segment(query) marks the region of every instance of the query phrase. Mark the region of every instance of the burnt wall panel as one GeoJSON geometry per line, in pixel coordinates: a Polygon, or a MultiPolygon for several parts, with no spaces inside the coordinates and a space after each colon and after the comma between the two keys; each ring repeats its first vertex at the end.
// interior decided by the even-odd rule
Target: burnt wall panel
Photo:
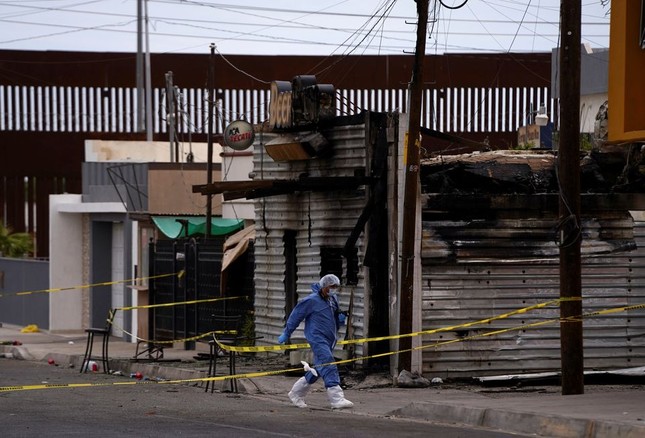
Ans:
{"type": "MultiPolygon", "coordinates": [[[[256,334],[265,338],[258,343],[272,344],[285,327],[287,300],[285,292],[286,264],[287,260],[283,238],[286,231],[295,233],[297,261],[295,274],[297,294],[301,299],[311,293],[311,284],[318,281],[324,268],[320,252],[340,254],[367,201],[367,189],[363,185],[357,189],[322,192],[301,191],[291,194],[261,198],[255,201],[256,231],[255,254],[256,267],[255,276],[256,334]]],[[[332,145],[333,153],[331,157],[289,162],[275,162],[265,155],[261,144],[256,145],[254,156],[254,169],[258,179],[294,179],[305,173],[312,177],[353,176],[355,170],[367,169],[367,143],[369,135],[366,123],[338,126],[322,132],[332,145]]],[[[359,339],[365,335],[366,304],[364,270],[360,269],[354,284],[347,284],[347,260],[331,257],[336,262],[329,264],[335,269],[342,263],[341,281],[343,285],[339,297],[341,308],[347,309],[353,296],[353,318],[354,336],[359,339]]],[[[365,252],[365,239],[362,233],[357,242],[358,258],[362,262],[365,252]]],[[[291,338],[295,342],[304,339],[301,326],[291,338]]],[[[357,346],[358,354],[362,354],[363,346],[357,346]]]]}
{"type": "MultiPolygon", "coordinates": [[[[450,327],[491,318],[523,308],[557,299],[559,295],[559,265],[557,249],[546,256],[520,257],[517,248],[523,246],[523,239],[517,237],[517,230],[505,229],[501,224],[495,229],[489,229],[489,235],[514,235],[515,248],[501,246],[498,239],[488,241],[490,258],[464,250],[457,257],[439,262],[441,249],[426,247],[423,263],[423,296],[422,313],[424,330],[450,327]]],[[[423,370],[426,374],[449,378],[465,378],[477,376],[554,371],[560,369],[559,306],[550,306],[474,325],[423,336],[423,370]]],[[[645,303],[645,223],[636,222],[633,229],[637,249],[623,252],[587,254],[582,260],[582,279],[583,313],[588,314],[604,310],[645,303]]],[[[635,309],[585,317],[583,324],[584,330],[585,368],[589,370],[641,366],[645,361],[645,310],[635,309]]],[[[466,244],[478,239],[463,232],[461,237],[452,241],[466,244]]],[[[594,233],[587,232],[587,240],[593,240],[594,233]]],[[[587,248],[595,247],[588,243],[587,248]]]]}

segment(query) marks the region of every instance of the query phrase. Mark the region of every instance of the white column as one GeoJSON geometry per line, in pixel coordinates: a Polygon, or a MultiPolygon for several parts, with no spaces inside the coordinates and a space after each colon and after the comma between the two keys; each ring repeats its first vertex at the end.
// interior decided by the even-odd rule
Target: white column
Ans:
{"type": "MultiPolygon", "coordinates": [[[[82,214],[59,212],[59,208],[66,204],[81,204],[81,195],[65,194],[67,195],[49,195],[50,209],[49,215],[50,229],[49,247],[50,251],[50,288],[62,288],[83,285],[83,237],[82,214]]],[[[82,289],[77,289],[49,293],[49,323],[51,332],[70,332],[83,330],[82,321],[83,308],[82,303],[82,289]]]]}

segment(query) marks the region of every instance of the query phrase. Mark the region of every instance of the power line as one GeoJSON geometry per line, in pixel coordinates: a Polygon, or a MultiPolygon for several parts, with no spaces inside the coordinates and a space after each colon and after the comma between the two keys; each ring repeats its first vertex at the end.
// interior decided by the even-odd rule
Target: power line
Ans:
{"type": "MultiPolygon", "coordinates": [[[[10,4],[0,1],[0,5],[43,12],[60,12],[101,16],[136,18],[136,14],[118,13],[114,12],[68,9],[71,7],[99,2],[102,0],[94,0],[80,3],[63,8],[59,8],[27,5],[22,1],[10,2],[15,4],[10,4]]],[[[253,26],[264,25],[264,23],[235,22],[188,18],[149,15],[151,20],[158,20],[194,23],[223,24],[238,26],[253,26]]],[[[255,7],[251,9],[268,10],[283,13],[302,13],[306,15],[326,15],[346,17],[371,18],[370,14],[359,14],[332,12],[326,12],[322,9],[309,11],[301,10],[255,7]]],[[[351,28],[328,27],[307,23],[298,23],[293,20],[280,19],[284,23],[293,23],[297,25],[275,24],[271,27],[288,28],[318,28],[326,30],[355,31],[351,28]]],[[[517,21],[510,18],[504,19],[487,19],[454,17],[449,20],[458,23],[466,23],[517,24],[517,21]]],[[[560,21],[553,21],[535,18],[535,20],[524,20],[523,23],[528,25],[539,24],[558,26],[560,21]]],[[[609,27],[609,20],[603,21],[591,21],[583,22],[582,26],[598,26],[609,27]]],[[[411,20],[415,17],[390,15],[389,19],[402,20],[411,20]]],[[[406,31],[388,28],[387,33],[411,33],[406,31]]],[[[209,4],[182,1],[181,4],[189,3],[206,6],[215,6],[209,4]]],[[[250,7],[227,5],[232,9],[244,9],[250,7]]],[[[279,20],[272,17],[254,15],[264,19],[279,20]]],[[[176,3],[171,1],[155,1],[159,3],[176,3]]],[[[59,1],[57,0],[31,0],[35,1],[59,1]]],[[[494,6],[496,3],[487,3],[494,6]]]]}
{"type": "MultiPolygon", "coordinates": [[[[0,22],[24,25],[28,25],[57,28],[65,28],[75,31],[79,31],[96,30],[126,33],[134,33],[134,31],[127,31],[115,29],[109,29],[109,27],[115,27],[126,26],[134,22],[134,19],[124,22],[85,27],[79,26],[67,25],[59,23],[45,23],[29,21],[5,19],[0,18],[0,22]]],[[[546,37],[557,37],[557,34],[550,34],[530,32],[525,34],[495,32],[453,31],[436,31],[434,35],[477,36],[489,35],[494,36],[502,36],[533,37],[537,36],[546,37]]],[[[206,36],[182,33],[151,32],[152,35],[157,35],[178,37],[193,38],[212,39],[212,36],[206,36]]],[[[312,44],[323,44],[325,42],[290,38],[267,35],[263,35],[269,39],[287,39],[297,43],[312,44]]],[[[253,35],[253,33],[226,30],[209,27],[205,27],[191,26],[200,29],[231,33],[242,35],[253,35]]],[[[11,40],[2,41],[3,43],[40,38],[57,35],[60,33],[54,33],[50,34],[33,36],[11,40]]],[[[320,30],[350,31],[352,29],[332,28],[319,27],[320,30]]],[[[608,37],[605,34],[586,34],[590,38],[597,38],[608,37]]],[[[413,41],[407,39],[388,37],[388,40],[407,42],[413,41]]],[[[156,19],[156,21],[171,25],[181,25],[173,22],[156,19]]],[[[383,33],[405,33],[405,31],[387,30],[383,33]]],[[[359,30],[353,34],[364,35],[369,35],[369,33],[359,30]]],[[[299,26],[287,26],[287,28],[307,28],[306,24],[299,26]]],[[[481,23],[495,23],[495,21],[484,21],[481,23]]],[[[260,39],[248,40],[251,41],[261,41],[260,39]]],[[[335,43],[328,43],[327,45],[335,45],[335,43]]],[[[399,48],[404,48],[408,46],[396,47],[399,48]]]]}
{"type": "MultiPolygon", "coordinates": [[[[116,23],[86,27],[73,26],[58,24],[47,24],[46,27],[52,27],[67,28],[68,30],[49,34],[26,37],[9,40],[0,41],[0,43],[4,44],[37,39],[67,34],[77,32],[93,30],[110,31],[119,31],[114,29],[109,29],[109,27],[126,26],[136,21],[137,20],[130,20],[132,21],[121,23],[116,23]]],[[[0,19],[0,22],[16,24],[23,24],[43,26],[43,24],[13,20],[0,19]]]]}
{"type": "MultiPolygon", "coordinates": [[[[151,32],[151,36],[159,38],[164,37],[193,39],[219,43],[229,41],[306,46],[335,47],[350,51],[358,40],[369,41],[364,50],[389,53],[410,49],[412,40],[402,36],[411,32],[390,25],[398,20],[411,18],[400,14],[395,15],[393,8],[385,19],[369,30],[364,24],[358,29],[346,26],[325,26],[323,19],[331,17],[336,22],[341,22],[340,18],[351,18],[363,17],[372,20],[375,14],[336,12],[330,9],[351,0],[339,1],[327,7],[318,9],[290,9],[270,7],[182,0],[150,0],[158,4],[184,6],[182,12],[208,8],[244,15],[248,19],[232,21],[182,18],[179,13],[169,17],[160,15],[149,18],[160,27],[168,25],[209,31],[207,36],[187,32],[151,32]],[[343,43],[334,42],[334,38],[322,32],[332,32],[351,35],[343,43]],[[378,28],[380,36],[377,47],[371,44],[375,37],[370,32],[378,28]],[[307,35],[315,35],[315,38],[302,38],[303,33],[294,31],[307,30],[307,35]],[[282,32],[282,34],[261,32],[268,29],[282,32]],[[307,22],[310,16],[315,17],[316,22],[307,22]],[[249,21],[248,17],[257,17],[261,20],[249,21]],[[257,26],[261,29],[247,30],[243,29],[257,26]],[[295,14],[301,15],[290,19],[284,18],[295,14]],[[269,14],[280,14],[280,17],[273,17],[269,14]]],[[[538,8],[525,1],[494,0],[485,4],[496,12],[498,17],[479,19],[473,10],[474,19],[456,13],[447,22],[453,28],[434,26],[430,34],[438,38],[474,38],[481,44],[489,39],[479,38],[485,36],[490,39],[542,39],[553,47],[557,32],[539,32],[538,27],[548,26],[556,30],[558,21],[541,19],[542,12],[555,13],[557,8],[543,6],[544,0],[538,8]],[[455,29],[454,23],[467,25],[477,23],[484,27],[494,28],[493,32],[479,32],[471,26],[464,29],[455,29]],[[521,29],[516,28],[518,21],[510,14],[521,6],[523,10],[529,10],[521,21],[521,29]],[[512,25],[514,30],[506,30],[512,25]]],[[[14,38],[0,43],[7,44],[59,36],[75,32],[95,32],[136,33],[126,27],[137,18],[132,14],[120,13],[113,11],[99,12],[75,7],[96,3],[96,0],[83,2],[59,7],[29,4],[35,1],[0,1],[0,7],[20,8],[38,13],[59,13],[86,16],[117,17],[127,19],[125,21],[85,27],[65,24],[62,20],[49,18],[45,24],[30,20],[11,20],[19,14],[4,15],[0,22],[25,26],[38,26],[53,29],[67,29],[63,31],[14,38]]],[[[591,28],[607,28],[607,35],[601,32],[587,33],[583,36],[588,42],[600,41],[595,45],[605,45],[608,38],[608,18],[605,22],[593,20],[583,24],[591,28]]],[[[472,47],[467,43],[448,45],[446,40],[445,50],[499,52],[485,47],[472,47]]],[[[42,0],[52,4],[53,0],[42,0]]]]}

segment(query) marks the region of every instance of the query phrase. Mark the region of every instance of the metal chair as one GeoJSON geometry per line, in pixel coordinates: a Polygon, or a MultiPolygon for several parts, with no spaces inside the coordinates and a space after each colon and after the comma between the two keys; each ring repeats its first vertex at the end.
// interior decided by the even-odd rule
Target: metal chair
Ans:
{"type": "MultiPolygon", "coordinates": [[[[228,356],[229,362],[229,375],[236,375],[236,370],[235,363],[236,353],[233,351],[220,349],[218,342],[223,345],[234,346],[243,338],[239,336],[239,331],[242,318],[241,315],[233,315],[229,316],[223,315],[213,315],[213,338],[209,342],[209,364],[208,377],[215,377],[218,356],[228,356]]],[[[230,379],[231,392],[238,393],[238,388],[236,379],[230,379]]],[[[214,390],[214,382],[207,380],[205,391],[207,393],[210,385],[212,394],[214,390]]]]}
{"type": "Polygon", "coordinates": [[[96,360],[100,360],[102,364],[103,372],[107,374],[109,373],[109,355],[108,351],[110,334],[114,315],[114,311],[110,309],[106,325],[104,328],[90,328],[84,329],[88,336],[87,338],[86,348],[81,366],[80,373],[82,373],[89,370],[89,362],[94,359],[96,360]],[[95,335],[102,335],[102,343],[101,356],[93,357],[92,353],[95,335]]]}

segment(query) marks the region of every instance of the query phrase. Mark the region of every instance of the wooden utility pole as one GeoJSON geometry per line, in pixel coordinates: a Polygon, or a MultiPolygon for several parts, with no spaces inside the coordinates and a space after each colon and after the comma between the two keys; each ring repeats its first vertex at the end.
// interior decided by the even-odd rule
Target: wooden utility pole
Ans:
{"type": "Polygon", "coordinates": [[[584,394],[583,335],[582,315],[581,272],[580,173],[580,75],[581,53],[581,0],[561,0],[561,44],[559,55],[560,133],[557,169],[560,185],[559,221],[561,225],[559,230],[560,254],[560,296],[563,300],[560,304],[560,315],[562,386],[562,395],[584,394]]]}
{"type": "MultiPolygon", "coordinates": [[[[412,332],[415,265],[415,235],[417,224],[417,197],[419,182],[420,145],[419,141],[421,108],[423,85],[423,68],[425,55],[429,0],[416,0],[418,17],[415,56],[409,90],[408,128],[406,140],[406,149],[404,158],[405,174],[405,181],[403,211],[400,296],[399,301],[399,334],[407,334],[412,332]]],[[[400,338],[399,347],[399,371],[406,370],[411,370],[412,360],[412,339],[408,337],[400,338]]]]}
{"type": "MultiPolygon", "coordinates": [[[[213,165],[212,161],[213,149],[213,136],[214,114],[215,95],[214,88],[214,58],[215,44],[210,44],[210,52],[208,76],[208,119],[207,142],[207,184],[212,184],[212,169],[213,165]]],[[[211,234],[212,202],[212,194],[207,194],[206,213],[206,238],[209,238],[211,234]]]]}

